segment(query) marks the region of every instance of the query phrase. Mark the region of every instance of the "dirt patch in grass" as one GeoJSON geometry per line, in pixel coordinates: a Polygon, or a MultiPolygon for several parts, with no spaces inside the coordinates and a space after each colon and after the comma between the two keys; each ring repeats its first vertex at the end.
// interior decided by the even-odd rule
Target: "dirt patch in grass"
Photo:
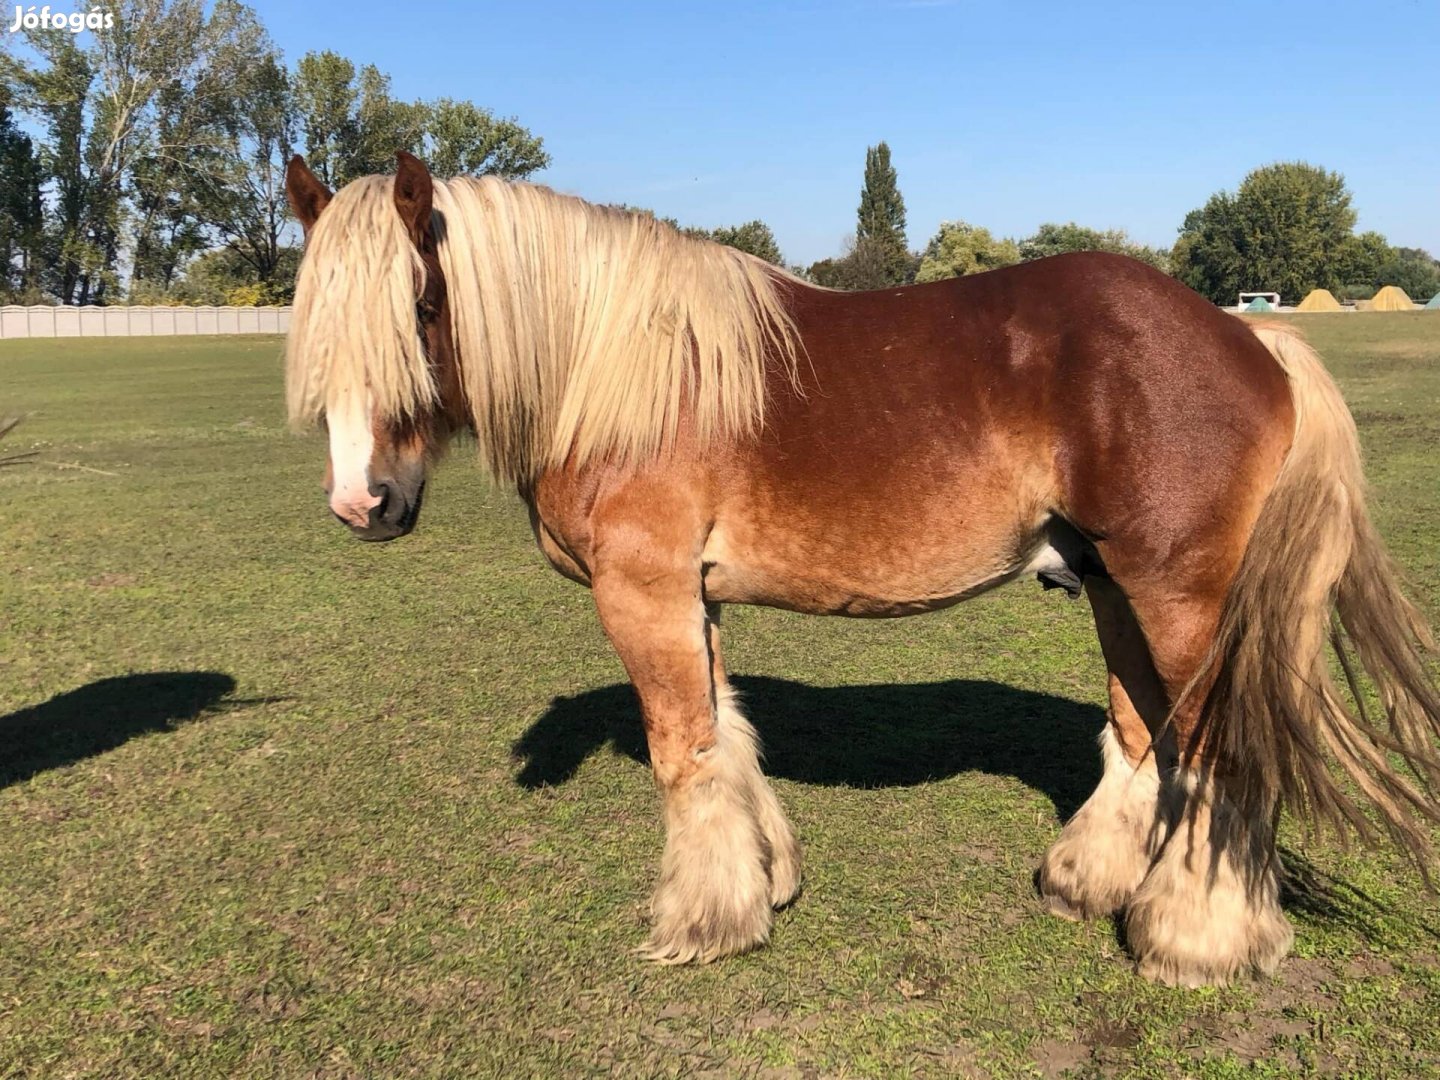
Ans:
{"type": "Polygon", "coordinates": [[[1049,1078],[1059,1078],[1068,1074],[1091,1061],[1093,1053],[1092,1047],[1081,1043],[1057,1039],[1043,1039],[1032,1046],[1031,1053],[1042,1076],[1049,1078]]]}

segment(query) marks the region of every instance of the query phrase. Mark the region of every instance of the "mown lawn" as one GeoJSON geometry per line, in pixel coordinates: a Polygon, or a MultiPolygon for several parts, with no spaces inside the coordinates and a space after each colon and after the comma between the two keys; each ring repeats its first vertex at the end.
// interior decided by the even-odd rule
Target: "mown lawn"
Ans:
{"type": "MultiPolygon", "coordinates": [[[[726,648],[766,742],[776,786],[808,851],[805,893],[778,920],[770,949],[703,969],[651,968],[631,956],[663,839],[634,704],[585,594],[543,565],[515,497],[490,488],[459,455],[438,473],[418,533],[396,545],[360,545],[329,518],[321,496],[322,443],[286,433],[281,420],[279,341],[237,339],[0,341],[0,411],[30,414],[4,448],[39,450],[36,463],[0,470],[0,1077],[692,1075],[803,1076],[1417,1076],[1440,1071],[1440,908],[1392,852],[1343,854],[1286,836],[1297,950],[1274,981],[1219,991],[1164,990],[1137,980],[1110,924],[1073,925],[1043,915],[1030,878],[1041,854],[1096,780],[1104,676],[1086,608],[1024,583],[936,616],[891,622],[826,621],[744,608],[727,613],[726,648]]],[[[1440,609],[1440,314],[1307,316],[1303,323],[1340,378],[1361,424],[1381,526],[1431,611],[1440,609]]]]}

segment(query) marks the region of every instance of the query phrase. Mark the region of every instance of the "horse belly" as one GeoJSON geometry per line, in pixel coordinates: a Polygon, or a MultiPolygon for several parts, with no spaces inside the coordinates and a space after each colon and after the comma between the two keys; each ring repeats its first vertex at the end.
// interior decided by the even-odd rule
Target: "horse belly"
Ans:
{"type": "Polygon", "coordinates": [[[758,604],[808,613],[868,617],[901,617],[947,607],[1028,573],[1047,567],[1058,558],[1045,540],[1046,511],[1000,503],[986,510],[954,503],[930,508],[922,517],[891,517],[888,528],[873,515],[841,512],[822,530],[814,520],[769,521],[718,519],[707,540],[703,555],[705,597],[710,602],[758,604]]]}

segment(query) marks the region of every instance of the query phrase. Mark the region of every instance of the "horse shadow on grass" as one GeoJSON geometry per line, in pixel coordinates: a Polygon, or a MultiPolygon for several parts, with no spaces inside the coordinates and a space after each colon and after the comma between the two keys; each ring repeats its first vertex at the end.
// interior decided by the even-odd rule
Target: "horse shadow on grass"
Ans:
{"type": "Polygon", "coordinates": [[[232,676],[216,672],[186,671],[145,673],[101,679],[0,718],[0,788],[27,780],[39,773],[113,750],[135,736],[174,729],[220,706],[237,686],[232,676]]]}
{"type": "MultiPolygon", "coordinates": [[[[767,775],[801,783],[866,788],[911,786],[970,772],[1012,777],[1047,796],[1062,822],[1076,811],[1100,780],[1100,761],[1096,738],[1106,720],[1102,708],[1061,697],[978,680],[823,688],[770,677],[735,678],[746,712],[761,735],[767,775]]],[[[649,762],[637,699],[629,684],[616,684],[571,697],[558,697],[514,745],[520,787],[533,789],[566,783],[588,757],[608,746],[640,763],[649,762]]],[[[1372,942],[1396,941],[1383,905],[1358,888],[1325,873],[1300,852],[1283,846],[1280,853],[1286,871],[1282,905],[1294,913],[1345,927],[1372,942]]],[[[1436,938],[1436,928],[1423,922],[1411,929],[1436,938]]]]}
{"type": "MultiPolygon", "coordinates": [[[[1099,782],[1100,761],[1096,738],[1104,722],[1104,711],[1093,705],[980,680],[952,680],[935,683],[820,687],[769,677],[740,677],[732,680],[762,740],[767,775],[803,783],[868,788],[911,786],[972,771],[1013,777],[1048,796],[1061,819],[1070,817],[1099,782]]],[[[636,695],[628,684],[619,684],[559,699],[519,738],[512,751],[522,763],[516,783],[531,789],[567,782],[588,757],[607,745],[641,763],[648,760],[636,695]]]]}

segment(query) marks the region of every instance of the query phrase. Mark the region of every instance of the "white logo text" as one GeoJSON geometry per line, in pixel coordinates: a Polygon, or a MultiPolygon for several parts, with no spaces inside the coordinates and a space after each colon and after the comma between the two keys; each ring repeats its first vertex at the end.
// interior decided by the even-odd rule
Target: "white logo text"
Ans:
{"type": "Polygon", "coordinates": [[[14,33],[23,30],[48,29],[64,29],[75,35],[87,30],[111,29],[114,24],[114,13],[100,11],[80,12],[52,12],[48,5],[38,9],[33,5],[26,8],[17,5],[15,9],[14,22],[9,28],[9,32],[14,33]]]}

